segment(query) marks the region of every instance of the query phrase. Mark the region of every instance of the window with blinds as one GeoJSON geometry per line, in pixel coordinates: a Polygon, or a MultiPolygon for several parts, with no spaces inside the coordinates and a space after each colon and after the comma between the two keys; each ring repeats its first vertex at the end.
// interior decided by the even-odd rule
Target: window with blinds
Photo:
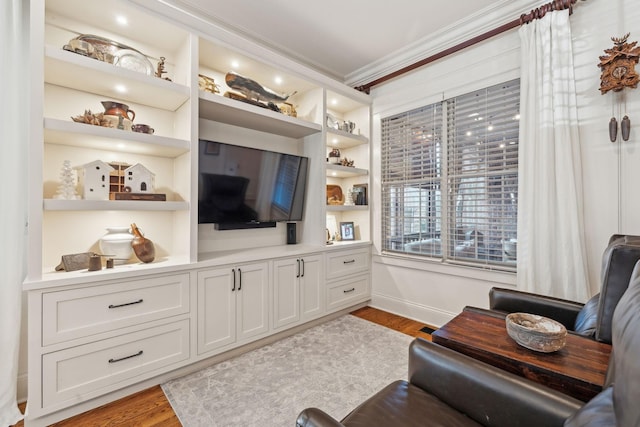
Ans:
{"type": "Polygon", "coordinates": [[[382,120],[382,227],[383,249],[387,251],[441,258],[445,261],[502,266],[515,266],[515,254],[507,249],[516,239],[518,169],[519,79],[504,83],[386,118],[382,120]]]}

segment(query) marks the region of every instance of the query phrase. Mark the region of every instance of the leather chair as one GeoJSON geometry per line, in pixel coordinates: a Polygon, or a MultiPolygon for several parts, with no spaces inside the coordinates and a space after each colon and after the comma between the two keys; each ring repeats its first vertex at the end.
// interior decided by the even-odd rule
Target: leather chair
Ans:
{"type": "Polygon", "coordinates": [[[604,343],[611,343],[611,336],[612,316],[617,304],[627,287],[634,265],[640,258],[640,236],[618,235],[613,235],[603,255],[601,275],[601,291],[585,303],[582,303],[504,288],[492,288],[489,297],[489,304],[490,310],[506,314],[514,312],[524,312],[536,314],[551,318],[563,324],[568,331],[591,338],[604,343]]]}
{"type": "Polygon", "coordinates": [[[613,317],[613,350],[603,391],[586,404],[556,391],[488,365],[449,349],[418,338],[410,344],[408,381],[393,382],[356,408],[340,422],[316,407],[302,410],[297,420],[297,427],[363,427],[367,426],[388,427],[419,426],[440,427],[475,426],[510,427],[640,427],[640,364],[637,359],[640,352],[640,263],[638,263],[627,291],[618,304],[613,317]]]}

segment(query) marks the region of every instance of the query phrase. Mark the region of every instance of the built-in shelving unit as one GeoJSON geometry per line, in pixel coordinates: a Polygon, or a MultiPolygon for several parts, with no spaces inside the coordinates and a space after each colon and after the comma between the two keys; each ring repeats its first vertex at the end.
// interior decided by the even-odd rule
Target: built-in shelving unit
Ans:
{"type": "Polygon", "coordinates": [[[368,170],[360,168],[344,166],[339,165],[327,164],[327,176],[330,177],[342,178],[360,176],[364,176],[368,175],[368,170]]]}
{"type": "Polygon", "coordinates": [[[200,117],[206,119],[231,125],[260,131],[292,138],[302,138],[322,131],[321,125],[293,117],[290,117],[274,111],[258,107],[218,95],[200,91],[199,109],[200,117]]]}
{"type": "Polygon", "coordinates": [[[64,120],[49,118],[44,118],[44,136],[47,143],[76,147],[90,148],[98,150],[117,150],[121,152],[125,152],[174,158],[190,151],[190,141],[182,139],[142,133],[138,133],[64,120]]]}
{"type": "MultiPolygon", "coordinates": [[[[329,161],[329,153],[336,149],[340,151],[340,158],[348,160],[353,162],[353,166],[344,166],[340,164],[326,163],[325,170],[327,185],[339,185],[345,198],[349,197],[349,191],[355,186],[368,188],[369,184],[370,157],[369,146],[370,110],[367,104],[359,103],[352,99],[346,98],[328,90],[326,99],[327,123],[325,134],[326,156],[329,161]],[[347,126],[342,127],[345,122],[352,123],[351,129],[347,126]]],[[[347,201],[342,205],[326,205],[327,227],[331,236],[339,235],[341,222],[353,222],[356,229],[356,239],[368,241],[371,237],[370,230],[371,216],[368,199],[368,191],[366,203],[359,205],[347,201]]]]}
{"type": "Polygon", "coordinates": [[[370,294],[369,266],[370,210],[368,205],[327,205],[325,185],[340,185],[346,194],[351,185],[369,185],[370,97],[230,35],[225,30],[182,13],[164,3],[150,0],[112,0],[107,7],[96,0],[34,0],[30,1],[32,66],[30,102],[34,125],[30,142],[28,276],[23,288],[28,292],[29,356],[29,410],[25,426],[43,426],[109,401],[115,396],[138,390],[164,375],[251,342],[367,301],[370,294]],[[304,219],[299,224],[298,245],[287,245],[284,224],[271,229],[218,231],[209,224],[198,224],[198,166],[202,139],[309,157],[304,219]],[[70,169],[88,171],[87,165],[104,169],[110,164],[118,192],[125,178],[119,173],[139,163],[152,173],[153,192],[166,195],[166,201],[108,199],[101,191],[63,200],[58,193],[62,175],[68,179],[70,169]],[[100,252],[99,241],[108,227],[129,225],[135,223],[155,245],[155,259],[146,265],[133,257],[110,269],[58,271],[62,255],[100,252]],[[160,58],[165,58],[165,73],[143,72],[64,50],[63,46],[79,34],[92,34],[129,46],[141,52],[158,72],[160,58]],[[281,112],[233,99],[224,93],[235,89],[226,85],[225,75],[233,70],[282,95],[281,112]],[[134,124],[146,124],[155,130],[149,134],[76,122],[72,118],[88,113],[104,112],[103,101],[123,102],[135,113],[134,124]],[[355,223],[357,240],[325,245],[327,215],[355,223]],[[339,148],[355,167],[327,164],[326,155],[333,148],[339,148]],[[261,326],[252,333],[223,336],[249,317],[261,326]],[[285,291],[273,298],[276,266],[278,286],[305,287],[298,299],[285,291]],[[201,91],[197,83],[200,74],[216,80],[220,93],[201,91]],[[356,123],[349,132],[328,126],[327,116],[356,123]],[[108,361],[116,355],[127,354],[134,347],[133,356],[117,366],[108,361]],[[226,316],[211,307],[229,309],[226,298],[237,301],[234,311],[226,316]],[[113,10],[128,17],[128,26],[115,24],[113,10]],[[294,276],[300,262],[306,262],[308,277],[294,276]],[[230,284],[243,280],[241,296],[230,284]],[[110,309],[123,303],[130,312],[110,309]],[[287,314],[301,309],[298,318],[287,314]]]}
{"type": "Polygon", "coordinates": [[[175,111],[189,99],[190,95],[189,87],[159,78],[154,78],[142,73],[117,66],[61,49],[62,46],[50,46],[45,47],[45,81],[49,83],[107,97],[116,96],[121,99],[171,111],[175,111]],[[126,82],[127,88],[126,93],[119,93],[114,90],[114,81],[126,82]]]}

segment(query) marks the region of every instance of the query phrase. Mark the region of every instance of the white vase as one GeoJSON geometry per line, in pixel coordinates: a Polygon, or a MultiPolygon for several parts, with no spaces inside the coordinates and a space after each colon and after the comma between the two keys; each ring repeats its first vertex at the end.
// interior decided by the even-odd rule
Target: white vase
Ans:
{"type": "Polygon", "coordinates": [[[114,259],[114,264],[124,264],[129,260],[133,253],[133,251],[131,243],[134,237],[129,231],[129,226],[121,226],[117,227],[106,227],[107,233],[99,239],[99,246],[102,254],[114,259]]]}

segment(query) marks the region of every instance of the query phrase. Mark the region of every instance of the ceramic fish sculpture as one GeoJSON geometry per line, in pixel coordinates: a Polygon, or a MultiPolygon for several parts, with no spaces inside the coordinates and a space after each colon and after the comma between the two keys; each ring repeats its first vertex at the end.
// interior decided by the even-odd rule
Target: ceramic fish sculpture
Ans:
{"type": "Polygon", "coordinates": [[[281,95],[268,88],[261,85],[255,81],[246,77],[240,75],[234,72],[228,72],[225,77],[225,83],[231,88],[239,91],[247,98],[259,101],[284,102],[291,96],[297,92],[295,92],[288,95],[281,95]]]}

